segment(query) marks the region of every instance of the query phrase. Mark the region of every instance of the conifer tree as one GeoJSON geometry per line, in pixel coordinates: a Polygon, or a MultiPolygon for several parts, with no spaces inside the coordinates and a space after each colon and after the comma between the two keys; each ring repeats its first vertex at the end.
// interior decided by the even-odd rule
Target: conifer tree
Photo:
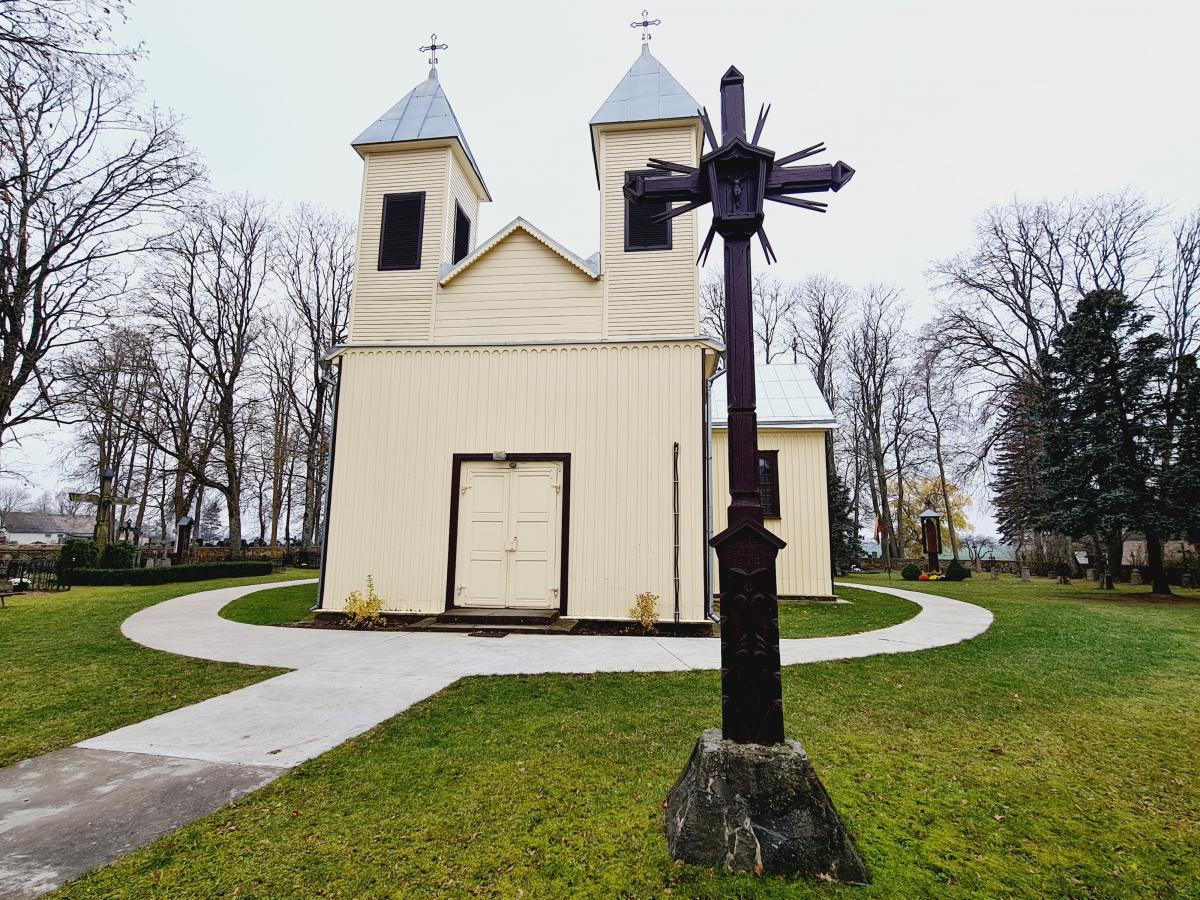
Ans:
{"type": "Polygon", "coordinates": [[[854,510],[849,490],[844,481],[834,467],[827,467],[827,489],[832,568],[834,575],[849,568],[862,554],[861,542],[855,522],[854,510]]]}
{"type": "Polygon", "coordinates": [[[1125,528],[1137,528],[1145,534],[1154,593],[1170,594],[1162,556],[1162,539],[1178,529],[1171,504],[1163,502],[1158,476],[1162,449],[1158,442],[1163,418],[1162,384],[1170,365],[1164,336],[1147,332],[1151,318],[1120,292],[1097,289],[1084,295],[1043,358],[1044,379],[1038,409],[1044,446],[1039,466],[1045,497],[1040,526],[1079,538],[1094,534],[1114,534],[1125,528]]]}

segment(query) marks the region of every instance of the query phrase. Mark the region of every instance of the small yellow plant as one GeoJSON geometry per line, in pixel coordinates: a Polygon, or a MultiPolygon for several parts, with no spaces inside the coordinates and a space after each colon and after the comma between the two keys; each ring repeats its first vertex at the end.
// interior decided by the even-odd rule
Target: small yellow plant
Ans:
{"type": "Polygon", "coordinates": [[[637,595],[635,604],[630,610],[630,615],[642,625],[644,632],[649,633],[655,632],[655,626],[660,619],[657,606],[659,595],[647,591],[637,595]]]}
{"type": "Polygon", "coordinates": [[[361,592],[355,591],[351,592],[345,603],[346,625],[351,628],[372,628],[383,624],[383,618],[381,614],[382,601],[375,593],[372,576],[368,576],[366,594],[365,599],[361,592]]]}

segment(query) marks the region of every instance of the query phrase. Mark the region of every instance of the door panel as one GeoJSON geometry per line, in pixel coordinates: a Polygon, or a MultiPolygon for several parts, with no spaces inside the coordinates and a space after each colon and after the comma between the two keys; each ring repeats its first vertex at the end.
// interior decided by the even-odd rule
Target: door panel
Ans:
{"type": "Polygon", "coordinates": [[[560,546],[561,464],[554,462],[532,462],[513,465],[503,462],[480,461],[464,463],[460,478],[460,490],[455,602],[456,606],[550,608],[558,607],[560,546]]]}

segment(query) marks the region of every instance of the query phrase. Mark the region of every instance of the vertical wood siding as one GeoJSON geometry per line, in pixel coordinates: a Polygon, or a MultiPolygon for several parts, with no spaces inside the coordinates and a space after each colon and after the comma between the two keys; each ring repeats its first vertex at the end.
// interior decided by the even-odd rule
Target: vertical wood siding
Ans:
{"type": "MultiPolygon", "coordinates": [[[[825,458],[824,432],[816,430],[766,430],[759,428],[758,445],[761,450],[777,450],[779,467],[780,519],[766,519],[767,528],[789,543],[780,553],[777,562],[778,591],[781,596],[829,596],[831,592],[831,569],[825,458]]],[[[727,525],[728,486],[727,432],[723,429],[713,429],[713,514],[714,530],[719,532],[727,525]]]]}
{"type": "Polygon", "coordinates": [[[502,348],[406,348],[348,351],[343,355],[324,606],[339,610],[350,591],[362,589],[369,574],[389,610],[438,613],[445,605],[452,454],[496,451],[571,454],[568,602],[570,616],[627,619],[636,594],[648,590],[660,595],[660,613],[670,619],[673,609],[672,443],[680,442],[681,504],[681,608],[684,621],[703,620],[703,525],[700,343],[502,348]]]}
{"type": "Polygon", "coordinates": [[[625,202],[622,191],[626,171],[644,169],[650,157],[696,165],[697,161],[696,126],[674,127],[601,132],[599,137],[602,253],[605,288],[605,336],[611,338],[662,336],[685,337],[699,334],[696,213],[687,213],[672,220],[672,250],[626,253],[624,248],[625,202]]]}
{"type": "Polygon", "coordinates": [[[360,211],[356,268],[351,305],[350,338],[356,341],[381,340],[427,340],[431,333],[433,296],[443,255],[447,190],[452,152],[449,147],[428,148],[369,153],[364,160],[364,180],[360,211]],[[425,191],[423,243],[420,269],[407,271],[377,271],[383,197],[386,193],[425,191]]]}
{"type": "Polygon", "coordinates": [[[602,285],[519,228],[438,291],[434,340],[441,342],[472,342],[565,339],[592,340],[601,338],[602,285]]]}

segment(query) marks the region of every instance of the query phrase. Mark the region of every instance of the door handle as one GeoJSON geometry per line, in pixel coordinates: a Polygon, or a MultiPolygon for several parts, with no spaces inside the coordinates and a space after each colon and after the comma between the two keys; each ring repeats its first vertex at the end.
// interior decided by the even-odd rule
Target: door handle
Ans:
{"type": "Polygon", "coordinates": [[[518,538],[514,536],[511,541],[510,547],[506,548],[506,552],[512,553],[517,551],[518,538]]]}

